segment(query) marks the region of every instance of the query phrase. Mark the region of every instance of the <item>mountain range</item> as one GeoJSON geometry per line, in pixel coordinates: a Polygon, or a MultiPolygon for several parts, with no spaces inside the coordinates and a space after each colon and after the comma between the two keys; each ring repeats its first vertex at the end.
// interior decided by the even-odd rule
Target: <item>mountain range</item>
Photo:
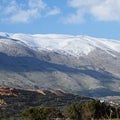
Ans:
{"type": "Polygon", "coordinates": [[[76,36],[72,35],[54,34],[35,34],[7,33],[1,32],[0,35],[0,85],[5,86],[15,87],[29,89],[45,89],[49,90],[54,89],[63,89],[66,91],[78,94],[86,95],[92,97],[101,97],[116,96],[120,96],[120,40],[115,40],[100,38],[95,38],[93,37],[80,35],[76,36]]]}

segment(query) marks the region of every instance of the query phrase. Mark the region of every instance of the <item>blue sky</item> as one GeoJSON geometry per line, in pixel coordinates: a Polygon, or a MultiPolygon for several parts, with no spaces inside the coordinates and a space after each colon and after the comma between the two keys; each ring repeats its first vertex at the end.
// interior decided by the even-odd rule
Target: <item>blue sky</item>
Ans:
{"type": "Polygon", "coordinates": [[[53,33],[62,34],[83,35],[87,35],[95,37],[109,38],[114,39],[119,39],[120,41],[120,0],[0,0],[0,31],[3,32],[17,33],[40,34],[49,34],[53,33]]]}

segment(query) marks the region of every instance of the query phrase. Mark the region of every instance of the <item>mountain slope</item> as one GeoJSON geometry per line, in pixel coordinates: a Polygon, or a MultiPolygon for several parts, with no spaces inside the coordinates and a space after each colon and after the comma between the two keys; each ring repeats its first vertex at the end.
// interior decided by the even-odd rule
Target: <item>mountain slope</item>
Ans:
{"type": "Polygon", "coordinates": [[[24,88],[41,89],[39,88],[50,89],[56,89],[61,88],[66,90],[72,92],[79,94],[85,94],[91,96],[99,97],[110,96],[120,96],[120,41],[103,39],[86,36],[59,35],[53,34],[39,35],[41,34],[30,35],[22,34],[18,34],[0,33],[0,84],[5,85],[14,86],[24,88]]]}

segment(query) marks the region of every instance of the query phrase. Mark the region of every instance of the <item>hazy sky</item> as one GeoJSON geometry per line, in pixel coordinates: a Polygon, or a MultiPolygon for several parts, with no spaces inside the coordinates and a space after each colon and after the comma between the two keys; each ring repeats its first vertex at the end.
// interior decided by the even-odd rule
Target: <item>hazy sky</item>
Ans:
{"type": "Polygon", "coordinates": [[[68,34],[77,35],[87,35],[95,37],[100,37],[118,39],[120,40],[120,0],[0,0],[0,32],[21,33],[41,33],[39,34],[46,33],[68,34]]]}

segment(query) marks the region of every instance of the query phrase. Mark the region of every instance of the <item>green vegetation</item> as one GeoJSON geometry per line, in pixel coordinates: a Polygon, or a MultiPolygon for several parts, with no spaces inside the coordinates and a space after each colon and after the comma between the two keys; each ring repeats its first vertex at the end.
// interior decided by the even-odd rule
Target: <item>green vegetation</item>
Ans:
{"type": "Polygon", "coordinates": [[[82,101],[86,101],[93,100],[93,99],[86,97],[75,95],[69,93],[65,93],[60,91],[57,91],[59,93],[56,93],[56,91],[54,91],[43,90],[43,93],[45,94],[39,93],[41,92],[27,90],[19,89],[13,89],[12,91],[13,95],[0,95],[0,99],[3,99],[6,103],[5,105],[1,105],[0,108],[0,120],[4,118],[4,120],[19,120],[19,118],[21,115],[22,111],[30,108],[31,107],[45,107],[56,108],[63,109],[64,107],[69,105],[75,103],[82,101]],[[15,97],[14,95],[15,93],[15,97]]]}
{"type": "Polygon", "coordinates": [[[111,120],[111,119],[115,120],[116,117],[116,120],[119,120],[120,118],[120,107],[116,109],[115,107],[111,106],[108,104],[102,103],[99,101],[89,101],[85,102],[81,102],[66,106],[63,110],[59,110],[54,108],[31,108],[23,111],[22,116],[24,120],[28,120],[29,117],[29,120],[52,120],[57,118],[65,120],[67,119],[72,120],[103,120],[107,119],[111,120]]]}
{"type": "Polygon", "coordinates": [[[102,103],[99,101],[89,101],[87,102],[82,102],[71,105],[66,107],[64,111],[65,116],[66,116],[71,119],[76,120],[84,120],[99,119],[107,119],[116,118],[120,118],[120,107],[116,109],[116,107],[111,106],[108,104],[102,103]]]}
{"type": "Polygon", "coordinates": [[[2,101],[0,107],[0,120],[55,120],[59,118],[59,120],[67,120],[65,119],[74,120],[89,120],[93,119],[94,120],[113,119],[118,118],[118,120],[119,120],[120,116],[120,106],[114,106],[116,105],[111,106],[111,105],[106,103],[102,103],[99,101],[86,97],[75,95],[68,93],[63,92],[65,91],[60,90],[52,91],[44,90],[36,91],[19,89],[5,88],[1,88],[1,91],[0,98],[2,101]],[[5,102],[7,104],[2,104],[5,102]]]}
{"type": "Polygon", "coordinates": [[[23,120],[52,120],[54,117],[54,119],[57,118],[63,118],[63,116],[60,111],[61,110],[59,110],[55,108],[46,107],[44,108],[30,108],[26,110],[25,109],[22,113],[22,116],[23,120]]]}

